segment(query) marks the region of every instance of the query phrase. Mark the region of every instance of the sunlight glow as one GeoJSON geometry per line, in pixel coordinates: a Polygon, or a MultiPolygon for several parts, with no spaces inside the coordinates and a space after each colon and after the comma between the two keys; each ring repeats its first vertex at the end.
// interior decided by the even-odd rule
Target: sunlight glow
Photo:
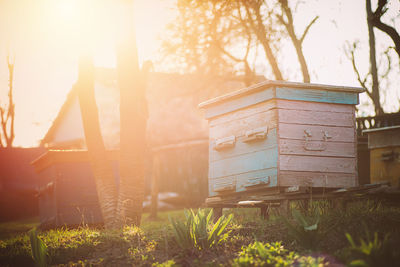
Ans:
{"type": "Polygon", "coordinates": [[[62,20],[68,22],[76,21],[78,17],[77,11],[78,3],[77,5],[77,0],[56,0],[54,4],[55,4],[55,16],[59,17],[61,21],[62,20]]]}

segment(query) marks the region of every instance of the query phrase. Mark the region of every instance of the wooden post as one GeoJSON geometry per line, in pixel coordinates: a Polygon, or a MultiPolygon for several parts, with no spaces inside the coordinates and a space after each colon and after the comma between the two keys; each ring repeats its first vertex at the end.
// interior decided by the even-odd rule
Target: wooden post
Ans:
{"type": "Polygon", "coordinates": [[[284,199],[286,200],[281,200],[279,210],[280,215],[282,216],[286,216],[290,215],[290,203],[288,199],[284,199]]]}
{"type": "Polygon", "coordinates": [[[158,201],[159,188],[158,181],[159,183],[160,169],[160,165],[159,156],[157,152],[155,152],[153,158],[152,180],[151,185],[151,207],[150,214],[149,218],[153,219],[157,219],[158,201]]]}
{"type": "Polygon", "coordinates": [[[213,208],[213,217],[215,223],[222,215],[223,208],[215,207],[217,208],[213,208]]]}
{"type": "Polygon", "coordinates": [[[269,219],[269,206],[264,206],[260,207],[261,218],[266,220],[269,219]]]}
{"type": "Polygon", "coordinates": [[[310,199],[309,201],[309,199],[308,199],[301,200],[301,203],[304,214],[309,214],[310,199]]]}

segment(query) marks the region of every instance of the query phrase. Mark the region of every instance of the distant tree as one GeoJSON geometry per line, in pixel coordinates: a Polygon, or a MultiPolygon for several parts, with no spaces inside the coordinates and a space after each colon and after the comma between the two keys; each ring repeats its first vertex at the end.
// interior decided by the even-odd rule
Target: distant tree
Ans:
{"type": "Polygon", "coordinates": [[[266,60],[269,64],[273,78],[280,80],[286,79],[278,63],[277,55],[285,37],[290,39],[295,48],[303,75],[303,80],[309,83],[310,77],[306,61],[302,49],[302,44],[310,29],[317,19],[313,19],[299,38],[296,34],[294,28],[295,23],[293,19],[292,10],[287,1],[238,0],[234,1],[224,0],[208,0],[204,1],[184,0],[177,0],[177,8],[179,13],[174,22],[168,26],[169,37],[164,40],[163,47],[166,58],[183,67],[184,71],[192,72],[209,73],[219,75],[229,73],[235,73],[244,74],[244,82],[248,84],[255,81],[256,65],[255,59],[259,57],[259,49],[263,50],[266,60]]]}
{"type": "Polygon", "coordinates": [[[14,129],[15,109],[15,105],[13,101],[13,90],[14,70],[15,62],[10,60],[10,54],[7,57],[7,62],[9,74],[9,85],[8,98],[9,102],[7,107],[0,107],[1,127],[2,131],[2,135],[0,135],[0,147],[12,147],[13,142],[15,137],[14,129]],[[4,138],[5,144],[3,144],[3,140],[4,138]]]}
{"type": "Polygon", "coordinates": [[[352,63],[353,68],[360,86],[365,89],[374,106],[374,110],[376,115],[384,114],[381,98],[382,89],[379,82],[386,79],[392,69],[391,58],[388,52],[394,47],[388,47],[381,56],[385,57],[387,62],[386,69],[378,66],[376,55],[376,40],[374,28],[377,28],[388,34],[388,35],[393,41],[395,45],[394,49],[400,58],[400,39],[399,34],[394,27],[383,23],[381,19],[388,9],[387,7],[388,1],[386,0],[378,0],[378,4],[375,11],[372,11],[371,0],[366,0],[366,8],[369,42],[369,54],[370,68],[368,73],[363,77],[357,66],[356,54],[358,46],[358,42],[355,42],[347,47],[348,56],[352,63]]]}
{"type": "Polygon", "coordinates": [[[146,77],[145,72],[140,71],[137,49],[134,22],[134,0],[121,1],[124,7],[124,13],[120,15],[127,24],[123,26],[125,30],[124,35],[117,48],[117,63],[118,83],[120,90],[120,179],[118,203],[117,211],[120,219],[124,224],[140,226],[144,195],[146,143],[147,104],[145,95],[146,83],[146,77]]]}

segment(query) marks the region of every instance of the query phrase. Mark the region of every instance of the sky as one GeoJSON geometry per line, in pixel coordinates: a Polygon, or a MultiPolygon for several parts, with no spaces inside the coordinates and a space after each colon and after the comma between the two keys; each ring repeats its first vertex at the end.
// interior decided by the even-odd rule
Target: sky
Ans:
{"type": "MultiPolygon", "coordinates": [[[[110,11],[107,4],[101,6],[96,14],[77,13],[79,0],[0,0],[0,105],[5,105],[7,101],[8,79],[6,56],[9,50],[15,59],[14,100],[16,105],[15,130],[16,134],[14,145],[25,147],[37,146],[51,125],[72,86],[77,78],[77,58],[88,42],[93,46],[95,65],[103,67],[115,67],[115,42],[120,36],[118,16],[112,15],[119,10],[110,11]],[[96,25],[92,25],[87,21],[97,21],[96,25]],[[88,25],[87,29],[81,25],[88,25]]],[[[296,30],[300,33],[308,22],[316,15],[321,16],[316,24],[312,27],[304,44],[304,51],[311,74],[312,82],[338,85],[359,86],[349,61],[343,52],[346,42],[360,41],[359,66],[363,73],[368,72],[368,35],[367,31],[364,0],[340,1],[312,0],[300,5],[295,15],[296,30]]],[[[175,0],[136,0],[135,18],[139,57],[141,61],[149,60],[158,61],[160,57],[160,40],[165,32],[165,27],[177,13],[174,9],[175,0]]],[[[288,72],[299,73],[294,51],[288,43],[281,63],[288,72]]],[[[387,112],[399,109],[400,90],[388,90],[385,106],[387,112]]],[[[383,49],[392,41],[377,31],[378,49],[383,49]]],[[[389,12],[399,12],[400,6],[399,1],[392,1],[389,12]]],[[[397,71],[392,89],[398,82],[399,72],[397,71]]],[[[363,114],[372,113],[368,107],[363,107],[363,114]]],[[[290,79],[301,81],[300,75],[293,75],[290,79]]],[[[366,95],[361,95],[361,103],[366,102],[366,95]]],[[[96,3],[111,3],[110,0],[96,1],[96,3]]],[[[156,64],[155,71],[164,71],[166,67],[158,69],[156,64]]],[[[268,64],[261,60],[258,64],[268,64]]]]}

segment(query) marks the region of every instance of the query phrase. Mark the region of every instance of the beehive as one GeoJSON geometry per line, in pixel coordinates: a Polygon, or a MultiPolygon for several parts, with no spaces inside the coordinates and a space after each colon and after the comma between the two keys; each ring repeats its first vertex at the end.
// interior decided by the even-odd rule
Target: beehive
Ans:
{"type": "Polygon", "coordinates": [[[201,103],[199,107],[205,109],[205,115],[209,122],[209,196],[231,193],[281,187],[304,186],[326,188],[345,188],[357,185],[356,149],[357,141],[355,126],[355,106],[359,102],[358,94],[364,90],[359,88],[275,81],[268,81],[201,103]]]}
{"type": "Polygon", "coordinates": [[[362,132],[368,134],[368,147],[370,151],[370,171],[371,183],[389,182],[391,186],[399,188],[400,186],[400,126],[393,126],[389,127],[385,127],[366,130],[362,132]]]}
{"type": "MultiPolygon", "coordinates": [[[[47,228],[64,226],[68,226],[101,224],[103,221],[98,200],[96,185],[90,165],[88,152],[83,150],[50,150],[31,163],[34,167],[39,177],[38,186],[39,214],[41,227],[47,228]]],[[[114,174],[117,178],[118,170],[118,165],[117,160],[119,156],[118,151],[109,151],[106,155],[113,167],[114,174]]]]}

